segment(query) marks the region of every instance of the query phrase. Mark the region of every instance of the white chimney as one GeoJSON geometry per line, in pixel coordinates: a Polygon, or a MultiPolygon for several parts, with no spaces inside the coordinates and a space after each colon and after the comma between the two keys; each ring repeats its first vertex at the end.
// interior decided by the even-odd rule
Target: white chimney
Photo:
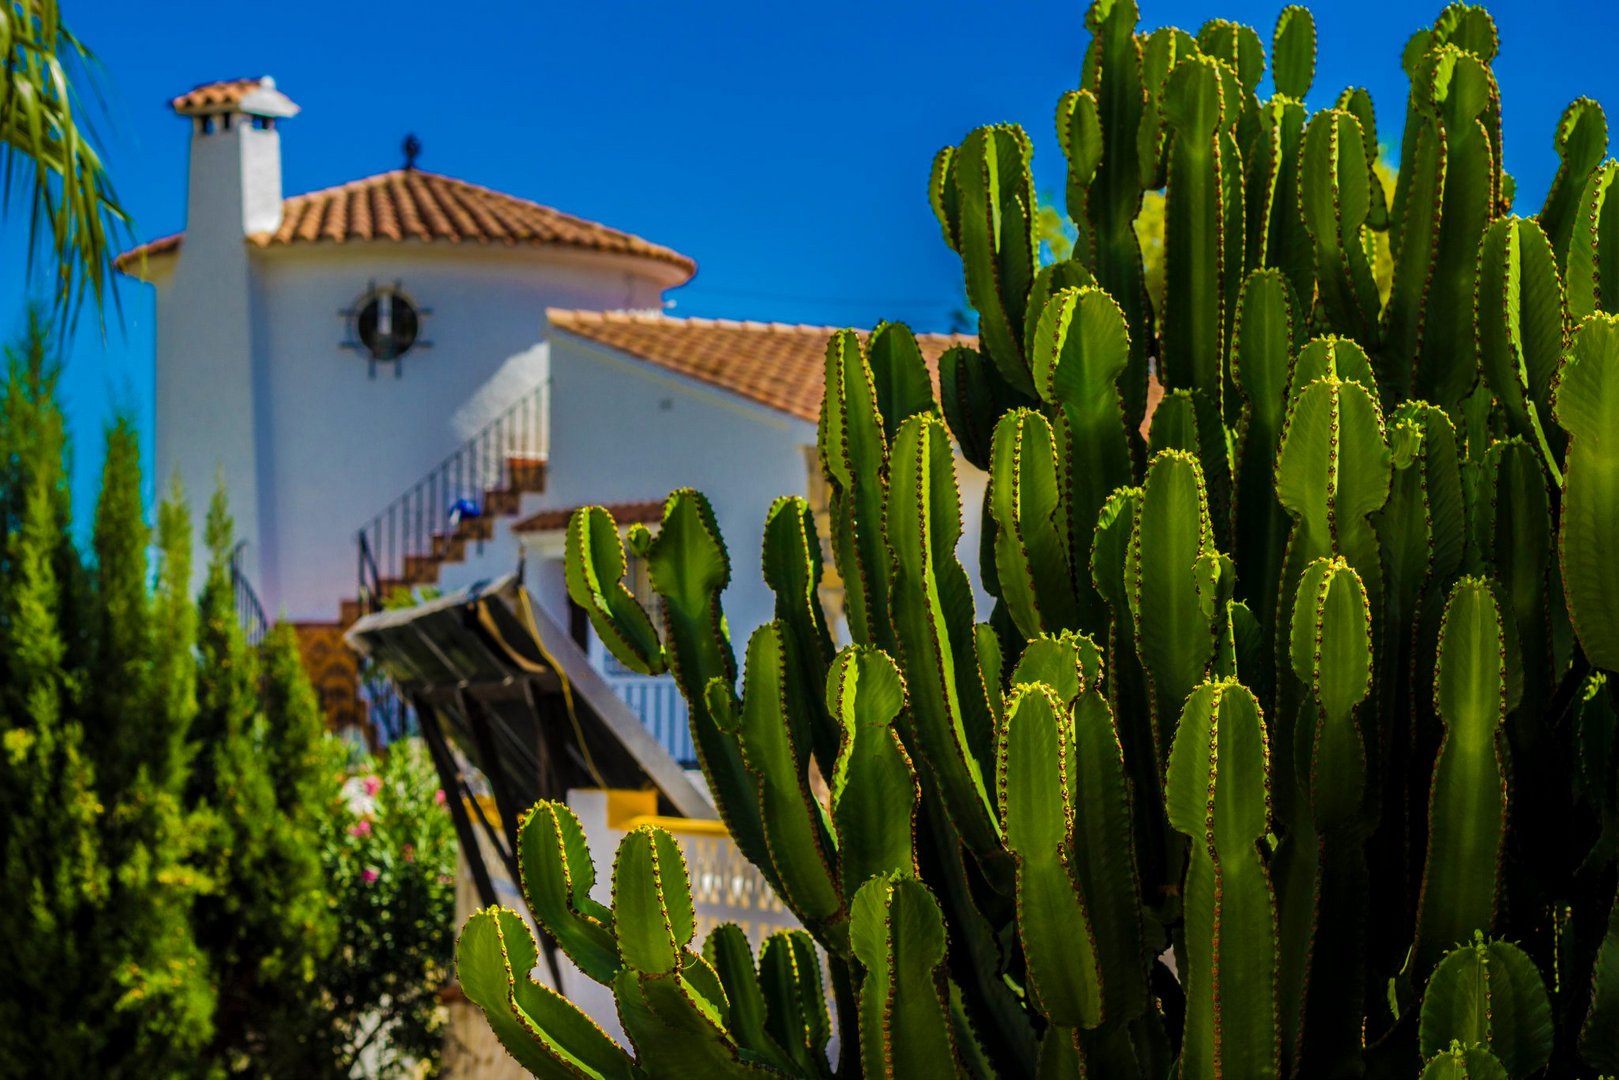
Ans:
{"type": "Polygon", "coordinates": [[[187,213],[186,246],[192,250],[225,242],[239,243],[244,236],[273,231],[280,226],[283,203],[278,122],[297,114],[298,106],[276,89],[273,78],[264,78],[205,84],[171,102],[177,113],[190,119],[192,128],[187,213]]]}

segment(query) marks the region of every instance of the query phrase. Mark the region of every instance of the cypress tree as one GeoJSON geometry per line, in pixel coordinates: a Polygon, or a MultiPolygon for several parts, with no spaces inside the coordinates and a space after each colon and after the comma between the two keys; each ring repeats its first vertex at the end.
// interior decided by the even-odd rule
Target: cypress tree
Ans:
{"type": "Polygon", "coordinates": [[[280,1020],[303,1010],[315,987],[317,964],[332,942],[331,915],[320,863],[319,803],[310,804],[305,766],[318,768],[318,757],[305,746],[312,695],[296,666],[296,649],[282,633],[266,659],[265,710],[255,705],[260,689],[257,659],[248,648],[237,618],[228,566],[232,527],[222,490],[213,497],[205,528],[210,560],[199,607],[198,710],[190,730],[199,749],[190,784],[193,799],[208,826],[212,891],[198,901],[196,923],[198,940],[211,956],[219,995],[213,1048],[216,1065],[228,1072],[258,1076],[281,1041],[299,1034],[280,1020]]]}
{"type": "MultiPolygon", "coordinates": [[[[132,1077],[171,1074],[184,1068],[210,1040],[215,1000],[206,960],[192,934],[191,911],[201,880],[189,862],[186,822],[180,803],[181,761],[173,751],[175,736],[194,712],[190,679],[173,686],[176,659],[191,667],[189,621],[173,625],[174,565],[189,575],[189,535],[175,536],[173,507],[159,511],[168,527],[160,555],[164,588],[154,597],[148,585],[148,528],[144,520],[138,436],[128,417],[121,417],[108,429],[101,490],[93,526],[94,564],[86,623],[91,666],[84,679],[85,726],[94,751],[98,793],[107,810],[102,829],[103,855],[111,870],[111,897],[100,929],[103,952],[120,960],[102,1003],[109,1029],[109,1072],[132,1077]],[[159,608],[166,617],[161,641],[153,631],[159,608]]],[[[178,598],[188,610],[188,582],[181,580],[178,598]]],[[[178,510],[180,524],[188,528],[183,509],[178,510]]]]}
{"type": "Polygon", "coordinates": [[[0,1061],[0,1075],[95,1076],[104,1036],[87,1002],[107,977],[106,958],[97,951],[96,922],[107,898],[107,873],[99,856],[97,831],[101,810],[94,791],[93,768],[82,751],[83,731],[73,715],[61,614],[62,594],[57,567],[61,555],[60,492],[66,487],[62,443],[37,436],[60,418],[48,393],[42,397],[23,361],[12,355],[1,410],[0,435],[7,451],[1,496],[7,517],[0,605],[0,654],[7,668],[0,689],[0,887],[8,900],[0,925],[0,1061]]]}

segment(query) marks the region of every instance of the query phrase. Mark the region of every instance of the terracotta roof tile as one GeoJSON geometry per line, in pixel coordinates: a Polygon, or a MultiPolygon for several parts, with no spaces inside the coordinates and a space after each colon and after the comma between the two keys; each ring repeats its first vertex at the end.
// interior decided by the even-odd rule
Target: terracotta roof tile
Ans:
{"type": "MultiPolygon", "coordinates": [[[[580,218],[540,204],[435,173],[401,169],[286,199],[281,226],[275,232],[255,234],[247,239],[261,247],[324,241],[410,240],[569,247],[639,257],[675,266],[689,278],[695,271],[695,262],[685,255],[626,232],[580,218]]],[[[182,233],[145,243],[117,257],[117,268],[130,273],[146,259],[174,252],[181,246],[182,233]]]]}
{"type": "MultiPolygon", "coordinates": [[[[548,311],[551,326],[629,354],[672,371],[715,385],[787,414],[811,421],[818,419],[824,384],[826,343],[837,328],[721,319],[675,318],[653,314],[552,309],[548,311]]],[[[939,356],[953,345],[976,345],[976,338],[958,335],[922,334],[917,339],[929,367],[936,372],[939,356]]]]}
{"type": "Polygon", "coordinates": [[[262,85],[262,78],[256,77],[216,81],[202,84],[170,100],[170,105],[175,111],[183,114],[217,109],[234,105],[240,101],[244,96],[262,85]]]}
{"type": "MultiPolygon", "coordinates": [[[[634,524],[650,524],[662,521],[665,501],[661,499],[604,504],[606,508],[619,526],[634,524]]],[[[569,507],[542,510],[512,525],[513,531],[520,533],[559,531],[565,529],[573,513],[582,507],[569,507]]]]}
{"type": "MultiPolygon", "coordinates": [[[[678,318],[646,313],[550,309],[547,313],[551,326],[723,389],[804,420],[817,421],[823,394],[825,349],[834,327],[700,318],[678,318]]],[[[916,336],[937,388],[937,360],[949,348],[956,345],[977,346],[976,336],[923,334],[916,336]]],[[[1156,377],[1149,378],[1147,416],[1141,427],[1143,435],[1163,391],[1156,377]]]]}

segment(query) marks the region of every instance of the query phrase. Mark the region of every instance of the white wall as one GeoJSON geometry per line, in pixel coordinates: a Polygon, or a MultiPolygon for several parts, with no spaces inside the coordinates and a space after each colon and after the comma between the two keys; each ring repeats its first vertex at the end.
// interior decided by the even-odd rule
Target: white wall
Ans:
{"type": "Polygon", "coordinates": [[[196,503],[207,497],[216,461],[224,461],[242,536],[248,540],[255,585],[269,613],[301,620],[333,620],[339,600],[356,594],[355,534],[361,525],[417,481],[546,373],[541,339],[546,306],[656,308],[662,296],[659,286],[622,260],[560,252],[392,242],[245,249],[250,253],[253,375],[251,407],[202,378],[188,392],[165,372],[208,370],[196,343],[229,330],[228,321],[196,309],[209,279],[185,264],[201,262],[187,240],[172,287],[159,289],[159,475],[179,464],[196,503]],[[348,335],[341,312],[372,286],[397,282],[416,303],[430,310],[420,334],[432,347],[411,349],[396,379],[392,365],[378,364],[373,378],[365,355],[341,347],[348,335]],[[249,480],[237,463],[250,454],[258,462],[249,480]],[[199,409],[214,422],[198,425],[199,409]]]}
{"type": "MultiPolygon", "coordinates": [[[[761,576],[761,539],[767,509],[778,495],[805,495],[808,481],[803,447],[814,445],[815,425],[751,403],[740,397],[562,332],[551,338],[551,462],[546,494],[525,502],[524,511],[663,498],[677,487],[692,486],[709,496],[730,557],[731,584],[724,594],[725,611],[739,655],[751,630],[771,617],[774,601],[761,576]]],[[[560,536],[531,536],[528,583],[551,614],[566,626],[566,603],[561,575],[546,560],[560,558],[560,536]]],[[[451,588],[510,569],[515,561],[516,545],[502,532],[478,562],[449,570],[443,581],[451,588]]]]}
{"type": "MultiPolygon", "coordinates": [[[[807,451],[815,445],[816,425],[756,405],[738,396],[563,332],[552,337],[552,454],[548,490],[542,497],[525,500],[524,511],[663,498],[677,487],[692,486],[709,497],[730,557],[731,583],[721,598],[739,662],[751,631],[773,617],[774,599],[762,578],[761,545],[766,513],[777,496],[807,494],[807,451]]],[[[978,619],[988,619],[991,604],[980,583],[978,555],[982,500],[988,477],[957,456],[955,464],[962,495],[963,532],[957,553],[972,580],[978,619]]],[[[563,538],[556,533],[523,537],[528,549],[527,586],[560,624],[567,625],[566,587],[560,568],[563,538]]],[[[480,557],[446,568],[440,582],[447,588],[457,588],[510,571],[517,560],[517,540],[502,528],[480,557]]]]}

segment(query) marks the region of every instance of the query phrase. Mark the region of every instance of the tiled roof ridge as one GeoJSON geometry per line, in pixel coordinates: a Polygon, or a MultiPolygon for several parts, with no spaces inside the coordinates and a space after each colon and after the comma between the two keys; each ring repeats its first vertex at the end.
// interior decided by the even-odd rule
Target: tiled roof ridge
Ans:
{"type": "MultiPolygon", "coordinates": [[[[563,334],[603,347],[659,368],[716,387],[773,410],[810,422],[818,418],[823,394],[827,341],[839,328],[742,320],[671,316],[649,311],[594,311],[550,307],[546,313],[551,326],[563,334]]],[[[939,357],[953,345],[976,346],[976,337],[925,332],[915,338],[936,385],[939,357]]],[[[858,330],[863,341],[872,331],[858,330]]]]}
{"type": "MultiPolygon", "coordinates": [[[[196,85],[189,90],[172,98],[169,103],[170,107],[178,111],[188,108],[232,103],[251,91],[265,85],[269,76],[246,76],[238,78],[209,80],[196,85]]],[[[269,85],[273,87],[274,83],[271,79],[269,85]]]]}
{"type": "MultiPolygon", "coordinates": [[[[252,233],[246,239],[258,247],[324,241],[402,240],[548,245],[579,248],[663,262],[693,274],[697,264],[688,256],[634,234],[528,199],[444,174],[414,168],[398,168],[285,198],[281,225],[275,230],[252,233]]],[[[133,248],[117,257],[118,268],[127,269],[143,258],[171,253],[179,248],[184,234],[172,234],[133,248]]]]}
{"type": "MultiPolygon", "coordinates": [[[[850,328],[845,326],[696,316],[672,316],[661,312],[629,309],[598,310],[597,309],[547,308],[547,319],[567,330],[569,323],[617,324],[701,328],[828,335],[850,328]]],[[[973,335],[937,332],[913,332],[917,340],[942,341],[971,345],[978,339],[973,335]]],[[[872,329],[854,328],[855,334],[864,337],[872,333],[872,329]]]]}

